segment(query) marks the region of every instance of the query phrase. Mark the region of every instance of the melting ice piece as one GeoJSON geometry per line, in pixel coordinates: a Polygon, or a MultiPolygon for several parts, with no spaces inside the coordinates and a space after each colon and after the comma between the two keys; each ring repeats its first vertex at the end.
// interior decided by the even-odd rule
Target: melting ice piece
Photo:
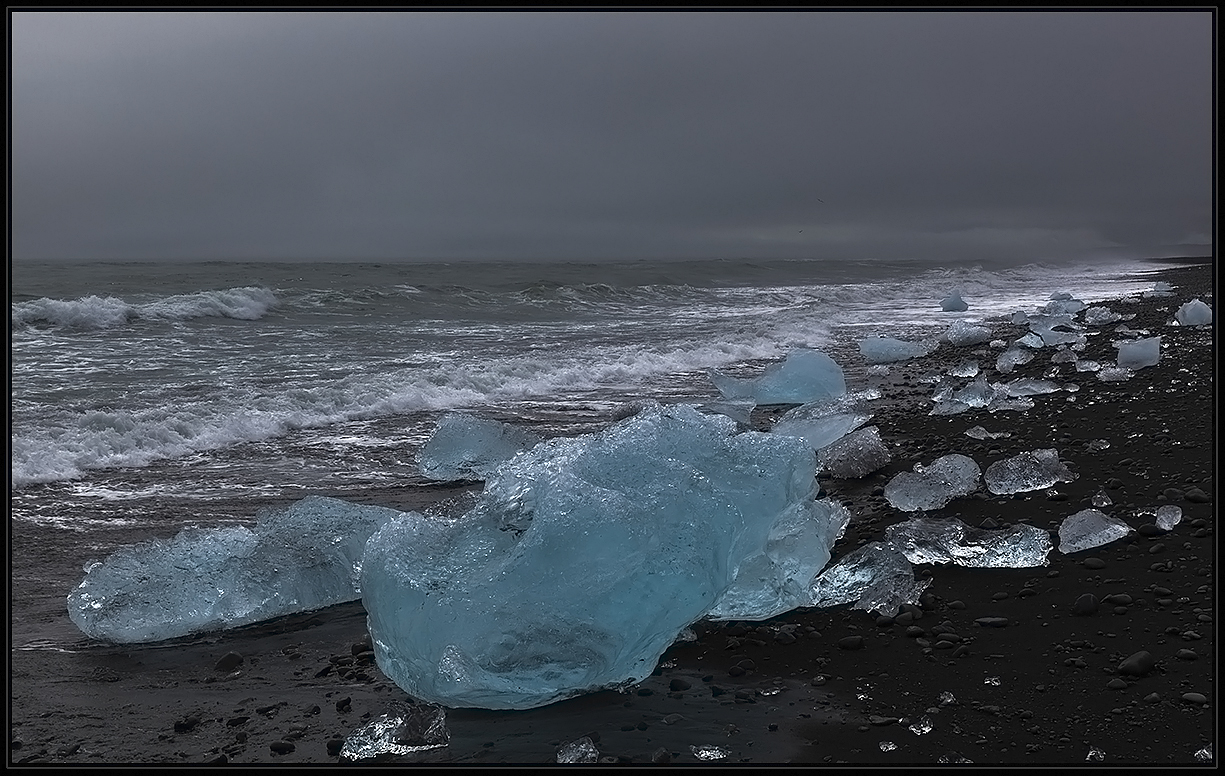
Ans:
{"type": "Polygon", "coordinates": [[[1021,347],[1011,346],[997,357],[996,362],[996,370],[1004,374],[1011,373],[1016,366],[1029,362],[1034,356],[1032,351],[1021,347]]]}
{"type": "Polygon", "coordinates": [[[252,530],[241,526],[207,530],[195,527],[185,529],[175,537],[122,548],[103,562],[91,562],[81,584],[67,597],[68,613],[74,624],[90,637],[120,643],[143,643],[249,624],[283,615],[312,610],[360,598],[358,576],[365,542],[377,529],[403,513],[388,508],[357,505],[329,498],[308,497],[283,510],[261,516],[252,530]]]}
{"type": "Polygon", "coordinates": [[[836,478],[843,479],[861,478],[887,465],[892,459],[891,455],[880,437],[878,429],[873,425],[855,431],[818,451],[818,458],[820,466],[836,478]]]}
{"type": "Polygon", "coordinates": [[[973,492],[977,487],[981,469],[973,459],[960,454],[950,454],[937,459],[927,466],[916,464],[913,472],[902,472],[895,476],[885,487],[885,498],[892,506],[903,511],[915,511],[941,509],[953,499],[973,492]]]}
{"type": "Polygon", "coordinates": [[[988,490],[995,495],[1011,494],[1049,488],[1057,482],[1071,482],[1078,476],[1073,473],[1059,460],[1057,449],[1040,449],[1025,452],[1013,457],[992,463],[983,474],[988,490]]]}
{"type": "Polygon", "coordinates": [[[450,741],[450,732],[447,727],[445,708],[431,704],[398,702],[392,711],[367,724],[345,739],[340,754],[341,759],[353,761],[373,758],[382,755],[403,755],[446,747],[450,741]]]}
{"type": "Polygon", "coordinates": [[[529,449],[541,441],[540,437],[526,430],[493,420],[478,418],[459,413],[450,413],[442,418],[433,434],[421,449],[419,457],[421,472],[425,477],[436,480],[485,479],[493,474],[497,467],[520,452],[529,449]]]}
{"type": "Polygon", "coordinates": [[[1007,438],[1011,436],[1010,432],[990,432],[981,426],[975,426],[963,432],[972,438],[983,440],[990,439],[1007,438]]]}
{"type": "Polygon", "coordinates": [[[991,338],[991,331],[988,327],[974,325],[964,321],[956,321],[945,331],[941,338],[954,346],[961,347],[988,342],[991,338]]]}
{"type": "Polygon", "coordinates": [[[1053,546],[1049,532],[1021,522],[1008,529],[992,529],[974,528],[957,519],[938,520],[919,518],[913,518],[905,522],[889,526],[884,533],[886,541],[900,549],[911,563],[948,563],[969,567],[1020,568],[1048,565],[1047,556],[1053,546]]]}
{"type": "Polygon", "coordinates": [[[1018,378],[1007,383],[1004,387],[1008,396],[1016,397],[1046,394],[1059,391],[1060,387],[1051,381],[1026,378],[1018,378]]]}
{"type": "Polygon", "coordinates": [[[903,604],[916,604],[921,595],[931,583],[931,579],[915,580],[912,564],[896,546],[880,542],[872,542],[847,554],[812,580],[810,605],[814,607],[829,607],[850,603],[854,604],[853,608],[893,616],[903,604]]]}
{"type": "Polygon", "coordinates": [[[1091,502],[1093,506],[1099,508],[1109,506],[1113,503],[1112,499],[1106,494],[1104,490],[1099,489],[1099,491],[1092,497],[1091,502]]]}
{"type": "Polygon", "coordinates": [[[738,433],[732,419],[701,414],[694,407],[653,405],[597,434],[544,442],[500,467],[468,513],[453,522],[407,513],[371,536],[362,561],[362,591],[379,669],[410,695],[453,707],[525,710],[591,690],[642,681],[682,630],[711,610],[729,589],[757,589],[756,603],[780,613],[806,602],[810,577],[829,560],[829,549],[842,529],[845,511],[817,506],[815,451],[802,439],[755,432],[738,433]]]}
{"type": "Polygon", "coordinates": [[[1131,528],[1123,521],[1109,516],[1096,509],[1084,509],[1064,519],[1060,525],[1058,532],[1060,538],[1059,551],[1066,554],[1073,553],[1110,543],[1126,536],[1131,532],[1131,528]]]}
{"type": "Polygon", "coordinates": [[[712,745],[690,745],[690,752],[699,760],[708,761],[725,759],[730,755],[730,751],[720,747],[712,745]]]}
{"type": "Polygon", "coordinates": [[[1160,361],[1161,336],[1149,338],[1118,344],[1118,355],[1117,364],[1119,368],[1137,369],[1155,365],[1160,361]]]}
{"type": "Polygon", "coordinates": [[[1102,306],[1100,307],[1091,307],[1085,310],[1083,318],[1085,323],[1091,325],[1103,325],[1122,320],[1123,316],[1107,307],[1102,306]]]}
{"type": "Polygon", "coordinates": [[[941,305],[942,311],[946,311],[959,312],[968,310],[968,304],[962,298],[960,292],[954,291],[941,301],[941,305]]]}
{"type": "Polygon", "coordinates": [[[556,763],[561,764],[582,764],[597,763],[599,759],[599,753],[590,737],[584,736],[559,748],[556,755],[556,763]]]}
{"type": "Polygon", "coordinates": [[[910,342],[888,337],[877,336],[859,340],[859,349],[869,364],[889,363],[909,360],[914,358],[928,355],[935,349],[927,343],[910,342]]]}
{"type": "Polygon", "coordinates": [[[1128,368],[1120,367],[1102,367],[1097,373],[1099,380],[1107,382],[1117,382],[1126,381],[1134,376],[1134,372],[1128,368]]]}
{"type": "Polygon", "coordinates": [[[818,450],[831,444],[870,420],[872,415],[861,410],[858,401],[854,399],[812,402],[793,409],[781,416],[772,429],[772,433],[803,438],[814,448],[818,450]]]}
{"type": "Polygon", "coordinates": [[[1182,520],[1182,508],[1172,505],[1163,505],[1157,509],[1155,522],[1158,527],[1165,531],[1171,530],[1182,520]]]}
{"type": "Polygon", "coordinates": [[[743,425],[751,425],[751,414],[756,405],[755,401],[750,400],[732,400],[705,404],[700,408],[704,411],[713,412],[724,415],[743,425]]]}
{"type": "Polygon", "coordinates": [[[1212,308],[1199,299],[1195,298],[1184,304],[1177,310],[1174,317],[1180,326],[1197,326],[1210,325],[1212,321],[1212,308]]]}
{"type": "Polygon", "coordinates": [[[712,369],[709,374],[716,387],[725,399],[753,400],[758,404],[798,404],[839,397],[847,392],[843,370],[831,357],[819,351],[807,349],[797,349],[788,354],[783,363],[770,365],[761,377],[744,379],[727,376],[712,369]]]}
{"type": "Polygon", "coordinates": [[[1016,340],[1014,344],[1028,348],[1035,349],[1043,348],[1044,344],[1042,337],[1037,334],[1031,332],[1016,340]]]}
{"type": "Polygon", "coordinates": [[[1075,363],[1075,367],[1078,372],[1099,372],[1102,368],[1100,363],[1096,361],[1087,359],[1085,360],[1077,360],[1075,363]]]}
{"type": "Polygon", "coordinates": [[[1064,348],[1062,348],[1052,355],[1051,360],[1052,363],[1075,363],[1078,359],[1077,355],[1074,351],[1064,348]]]}
{"type": "Polygon", "coordinates": [[[978,362],[974,360],[967,360],[949,369],[948,374],[955,377],[970,378],[977,376],[980,370],[978,362]]]}

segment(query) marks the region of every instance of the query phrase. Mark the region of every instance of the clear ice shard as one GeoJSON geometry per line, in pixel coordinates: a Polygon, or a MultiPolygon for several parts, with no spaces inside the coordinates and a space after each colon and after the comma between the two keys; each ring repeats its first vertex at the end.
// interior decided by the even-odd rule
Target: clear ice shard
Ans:
{"type": "Polygon", "coordinates": [[[1097,373],[1099,380],[1107,382],[1120,382],[1129,380],[1134,374],[1133,370],[1123,367],[1102,367],[1097,373]]]}
{"type": "Polygon", "coordinates": [[[422,475],[430,479],[443,481],[464,480],[483,480],[493,474],[497,467],[517,454],[534,446],[541,441],[541,437],[524,429],[489,419],[479,418],[460,413],[449,413],[442,418],[434,432],[420,450],[419,463],[422,475]]]}
{"type": "Polygon", "coordinates": [[[844,396],[838,399],[812,402],[797,407],[783,414],[771,429],[771,433],[803,438],[816,450],[826,447],[869,421],[873,415],[862,410],[860,402],[856,398],[844,396]]]}
{"type": "Polygon", "coordinates": [[[1120,343],[1118,349],[1117,367],[1132,370],[1155,365],[1160,361],[1161,336],[1120,343]]]}
{"type": "Polygon", "coordinates": [[[397,702],[392,711],[365,725],[346,738],[341,749],[340,756],[342,760],[354,761],[370,759],[385,755],[399,756],[446,747],[450,741],[450,732],[446,724],[446,713],[444,708],[432,704],[412,702],[397,702]]]}
{"type": "Polygon", "coordinates": [[[90,562],[85,578],[67,599],[69,617],[78,628],[93,638],[119,643],[143,643],[249,624],[283,615],[312,610],[360,598],[360,564],[366,541],[375,531],[403,513],[388,508],[358,505],[328,498],[308,497],[282,510],[261,515],[253,529],[240,526],[215,529],[187,528],[172,538],[122,548],[102,562],[90,562]]]}
{"type": "Polygon", "coordinates": [[[984,474],[984,479],[990,492],[997,495],[1003,495],[1049,488],[1057,482],[1069,482],[1075,480],[1077,475],[1070,471],[1059,459],[1057,449],[1040,449],[1021,453],[1014,457],[995,462],[988,466],[984,474]]]}
{"type": "Polygon", "coordinates": [[[707,403],[699,408],[706,412],[722,414],[734,420],[738,423],[747,426],[751,425],[751,415],[756,406],[755,401],[750,400],[732,400],[707,403]]]}
{"type": "Polygon", "coordinates": [[[800,404],[842,396],[847,392],[843,369],[829,356],[819,351],[808,349],[798,349],[790,352],[782,363],[770,365],[760,377],[743,379],[728,376],[714,370],[709,372],[712,381],[726,400],[752,400],[758,405],[781,404],[800,404]]]}
{"type": "Polygon", "coordinates": [[[893,459],[888,449],[880,437],[878,429],[873,425],[855,431],[818,451],[818,460],[821,468],[829,472],[833,477],[841,479],[852,479],[861,478],[888,465],[893,459]]]}
{"type": "Polygon", "coordinates": [[[1011,436],[1011,432],[991,432],[980,426],[975,426],[963,432],[969,437],[981,440],[1007,438],[1011,436]]]}
{"type": "Polygon", "coordinates": [[[1052,547],[1051,537],[1048,531],[1021,522],[1007,529],[974,528],[957,519],[935,519],[913,518],[905,522],[892,525],[885,529],[885,541],[901,550],[911,563],[953,564],[967,567],[1020,568],[1048,565],[1047,557],[1052,547]]]}
{"type": "Polygon", "coordinates": [[[718,605],[730,589],[761,610],[781,613],[804,603],[811,576],[825,564],[847,516],[844,510],[816,502],[816,453],[803,439],[755,432],[736,433],[735,421],[686,406],[652,406],[596,434],[547,441],[505,463],[487,483],[471,511],[452,521],[405,513],[370,538],[362,562],[362,591],[379,669],[410,695],[447,706],[504,709],[533,708],[584,692],[642,681],[682,630],[718,605]]]}
{"type": "Polygon", "coordinates": [[[588,764],[597,763],[599,759],[599,753],[590,737],[584,736],[557,749],[556,760],[557,764],[588,764]]]}
{"type": "Polygon", "coordinates": [[[1085,310],[1083,318],[1085,323],[1091,325],[1103,325],[1116,322],[1122,320],[1123,316],[1107,307],[1102,306],[1100,307],[1091,307],[1085,310]]]}
{"type": "Polygon", "coordinates": [[[1184,304],[1177,310],[1174,317],[1180,326],[1193,326],[1210,325],[1212,321],[1212,308],[1199,299],[1195,298],[1184,304]]]}
{"type": "Polygon", "coordinates": [[[1011,373],[1016,366],[1029,362],[1034,356],[1032,351],[1022,347],[1015,346],[1011,346],[997,357],[996,362],[996,370],[1002,373],[1011,373]]]}
{"type": "Polygon", "coordinates": [[[953,291],[941,301],[941,305],[942,311],[951,312],[960,312],[968,310],[968,305],[963,299],[960,292],[953,291]]]}
{"type": "Polygon", "coordinates": [[[889,363],[909,360],[917,357],[926,356],[935,349],[928,343],[909,342],[890,337],[877,336],[859,340],[859,350],[869,364],[889,363]]]}
{"type": "Polygon", "coordinates": [[[1019,378],[1009,382],[1003,386],[1008,396],[1017,397],[1046,394],[1061,390],[1058,385],[1048,380],[1027,378],[1019,378]]]}
{"type": "Polygon", "coordinates": [[[885,487],[885,498],[893,507],[903,511],[924,511],[942,508],[955,498],[972,493],[977,487],[981,469],[974,460],[962,454],[950,454],[937,459],[927,466],[916,464],[913,472],[902,472],[895,476],[885,487]]]}
{"type": "Polygon", "coordinates": [[[948,374],[956,377],[971,378],[977,376],[980,370],[978,362],[974,360],[967,360],[950,368],[948,374]]]}
{"type": "Polygon", "coordinates": [[[1113,542],[1126,536],[1131,532],[1131,528],[1124,521],[1107,515],[1096,509],[1084,509],[1064,519],[1058,529],[1060,543],[1058,548],[1061,553],[1070,554],[1113,542]]]}
{"type": "Polygon", "coordinates": [[[1182,509],[1174,505],[1163,505],[1156,510],[1156,515],[1155,524],[1164,531],[1172,530],[1182,520],[1182,509]]]}
{"type": "Polygon", "coordinates": [[[872,542],[849,553],[831,565],[812,580],[809,605],[815,607],[829,607],[850,603],[857,609],[893,616],[903,604],[916,604],[921,595],[931,583],[931,579],[915,580],[912,564],[897,547],[882,542],[872,542]]]}
{"type": "Polygon", "coordinates": [[[991,330],[984,326],[979,326],[963,321],[956,321],[945,331],[941,338],[953,346],[961,347],[988,342],[991,338],[991,330]]]}

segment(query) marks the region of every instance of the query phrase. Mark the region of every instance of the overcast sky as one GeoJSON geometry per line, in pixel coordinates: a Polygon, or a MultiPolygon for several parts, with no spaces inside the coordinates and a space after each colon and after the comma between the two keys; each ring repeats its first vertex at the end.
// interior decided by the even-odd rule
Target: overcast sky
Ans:
{"type": "Polygon", "coordinates": [[[14,12],[11,20],[12,244],[14,258],[663,258],[678,257],[1004,259],[1210,254],[1213,229],[1213,15],[1209,12],[800,12],[741,13],[317,12],[272,13],[14,12]]]}

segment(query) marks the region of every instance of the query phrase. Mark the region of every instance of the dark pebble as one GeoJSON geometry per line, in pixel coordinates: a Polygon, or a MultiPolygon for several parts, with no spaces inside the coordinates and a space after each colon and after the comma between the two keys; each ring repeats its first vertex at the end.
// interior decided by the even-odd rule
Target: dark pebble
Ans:
{"type": "Polygon", "coordinates": [[[1085,568],[1092,569],[1100,569],[1104,568],[1106,564],[1101,558],[1091,557],[1086,559],[1081,563],[1085,568]]]}
{"type": "Polygon", "coordinates": [[[1124,680],[1118,678],[1114,678],[1106,684],[1107,689],[1118,690],[1126,689],[1128,686],[1124,680]]]}
{"type": "Polygon", "coordinates": [[[975,623],[982,627],[993,627],[998,628],[1007,626],[1009,622],[1008,618],[1004,617],[983,617],[975,619],[975,623]]]}
{"type": "Polygon", "coordinates": [[[1114,594],[1103,597],[1103,601],[1110,604],[1115,605],[1127,606],[1132,604],[1134,600],[1131,595],[1123,593],[1125,594],[1114,594]]]}
{"type": "Polygon", "coordinates": [[[1198,659],[1199,655],[1194,650],[1186,649],[1181,649],[1177,651],[1176,656],[1178,659],[1190,661],[1198,659]]]}
{"type": "Polygon", "coordinates": [[[214,666],[214,670],[221,672],[229,672],[235,669],[245,661],[242,656],[235,652],[229,652],[219,660],[217,664],[214,666]]]}
{"type": "Polygon", "coordinates": [[[1199,503],[1207,503],[1211,501],[1211,498],[1203,490],[1198,487],[1193,487],[1185,492],[1185,498],[1188,502],[1199,503]]]}
{"type": "Polygon", "coordinates": [[[287,754],[294,751],[296,747],[292,742],[282,740],[273,742],[268,746],[273,753],[280,754],[287,754]]]}
{"type": "Polygon", "coordinates": [[[665,764],[670,763],[672,759],[672,755],[666,748],[661,746],[651,754],[651,762],[655,764],[665,764]]]}
{"type": "Polygon", "coordinates": [[[335,757],[339,755],[343,748],[344,743],[344,739],[340,738],[331,738],[326,743],[326,748],[329,756],[335,757]]]}
{"type": "Polygon", "coordinates": [[[640,687],[637,691],[637,695],[641,697],[645,697],[653,695],[653,690],[649,688],[645,687],[640,687]]]}
{"type": "Polygon", "coordinates": [[[1073,614],[1079,616],[1088,616],[1096,613],[1098,609],[1098,603],[1096,597],[1090,593],[1085,593],[1077,598],[1073,605],[1072,610],[1073,614]]]}
{"type": "Polygon", "coordinates": [[[839,638],[838,645],[841,649],[850,650],[854,650],[861,649],[864,645],[864,640],[863,636],[855,635],[839,638]]]}
{"type": "Polygon", "coordinates": [[[1155,660],[1149,652],[1145,651],[1140,651],[1132,655],[1121,662],[1118,667],[1118,672],[1125,675],[1144,676],[1155,667],[1155,660]]]}
{"type": "Polygon", "coordinates": [[[1168,501],[1177,501],[1183,499],[1185,494],[1182,490],[1175,488],[1166,488],[1162,493],[1168,501]]]}
{"type": "Polygon", "coordinates": [[[1140,535],[1149,537],[1161,535],[1167,533],[1154,523],[1145,523],[1138,527],[1137,531],[1140,535]]]}
{"type": "Polygon", "coordinates": [[[174,728],[175,732],[180,733],[188,732],[192,730],[200,724],[200,718],[196,716],[189,716],[179,721],[174,724],[174,728]]]}
{"type": "Polygon", "coordinates": [[[345,698],[338,700],[335,705],[338,712],[348,712],[351,708],[351,697],[345,697],[345,698]]]}
{"type": "Polygon", "coordinates": [[[1181,697],[1183,701],[1199,705],[1203,705],[1207,703],[1207,699],[1206,696],[1200,693],[1193,692],[1183,693],[1181,697]]]}
{"type": "Polygon", "coordinates": [[[678,692],[690,689],[691,685],[688,681],[679,678],[673,678],[670,682],[669,686],[671,691],[678,692]]]}
{"type": "Polygon", "coordinates": [[[728,674],[735,677],[741,676],[745,674],[745,669],[738,665],[732,665],[728,670],[728,674]]]}

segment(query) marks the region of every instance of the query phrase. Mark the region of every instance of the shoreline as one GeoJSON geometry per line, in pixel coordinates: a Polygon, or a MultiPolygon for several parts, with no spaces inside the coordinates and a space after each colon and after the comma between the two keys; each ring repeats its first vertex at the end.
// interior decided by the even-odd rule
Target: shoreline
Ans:
{"type": "MultiPolygon", "coordinates": [[[[1138,509],[1172,502],[1184,509],[1183,521],[1167,534],[1138,535],[1068,557],[1054,550],[1047,566],[1025,570],[918,566],[934,580],[917,618],[887,622],[847,607],[795,611],[763,623],[698,623],[698,641],[670,647],[655,675],[626,694],[606,690],[521,713],[448,709],[451,745],[394,762],[553,763],[558,747],[588,735],[603,757],[624,763],[699,763],[689,746],[715,745],[729,752],[723,763],[933,764],[967,759],[977,764],[1079,764],[1097,750],[1108,764],[1196,763],[1195,752],[1215,742],[1214,424],[1184,419],[1214,417],[1212,330],[1166,328],[1176,306],[1195,296],[1213,304],[1211,265],[1160,269],[1151,277],[1175,284],[1175,297],[1114,300],[1106,305],[1138,316],[1124,325],[1163,336],[1163,360],[1119,384],[1063,369],[1057,383],[1078,382],[1078,392],[1037,397],[1030,411],[928,416],[919,404],[932,393],[923,376],[943,370],[971,350],[943,347],[931,356],[893,366],[881,389],[888,398],[872,420],[890,446],[894,461],[883,471],[854,482],[821,478],[822,488],[856,515],[834,552],[834,560],[911,516],[889,508],[879,491],[894,474],[953,451],[970,455],[981,465],[1028,450],[1054,446],[1079,478],[1054,490],[996,498],[979,491],[930,514],[1004,525],[1022,521],[1044,528],[1081,509],[1104,487],[1117,505],[1104,510],[1139,528],[1138,509]],[[1118,663],[1142,649],[1154,655],[1155,667],[1144,676],[1119,675],[1118,663]],[[932,627],[947,623],[967,650],[940,649],[932,627]],[[977,441],[963,435],[974,424],[1012,432],[1008,439],[977,441]],[[1073,604],[1087,592],[1103,602],[1092,616],[1072,615],[1073,604]],[[983,617],[1006,617],[1006,627],[978,626],[983,617]],[[1095,439],[1109,439],[1111,447],[1091,453],[1085,446],[1095,439]],[[933,727],[921,735],[909,729],[926,716],[933,727]],[[1209,502],[1187,500],[1192,487],[1208,494],[1209,502]]],[[[223,763],[335,763],[342,739],[405,697],[371,662],[360,601],[224,632],[144,646],[91,646],[76,653],[12,648],[10,662],[10,764],[223,763]],[[216,669],[233,652],[242,662],[216,669]]],[[[447,498],[456,488],[398,489],[370,497],[391,506],[447,498]]],[[[1084,357],[1113,361],[1112,323],[1090,339],[1084,357]]],[[[1041,377],[1051,362],[1041,355],[1009,376],[1041,377]]],[[[1005,323],[996,324],[995,337],[1016,338],[1005,323]]]]}

